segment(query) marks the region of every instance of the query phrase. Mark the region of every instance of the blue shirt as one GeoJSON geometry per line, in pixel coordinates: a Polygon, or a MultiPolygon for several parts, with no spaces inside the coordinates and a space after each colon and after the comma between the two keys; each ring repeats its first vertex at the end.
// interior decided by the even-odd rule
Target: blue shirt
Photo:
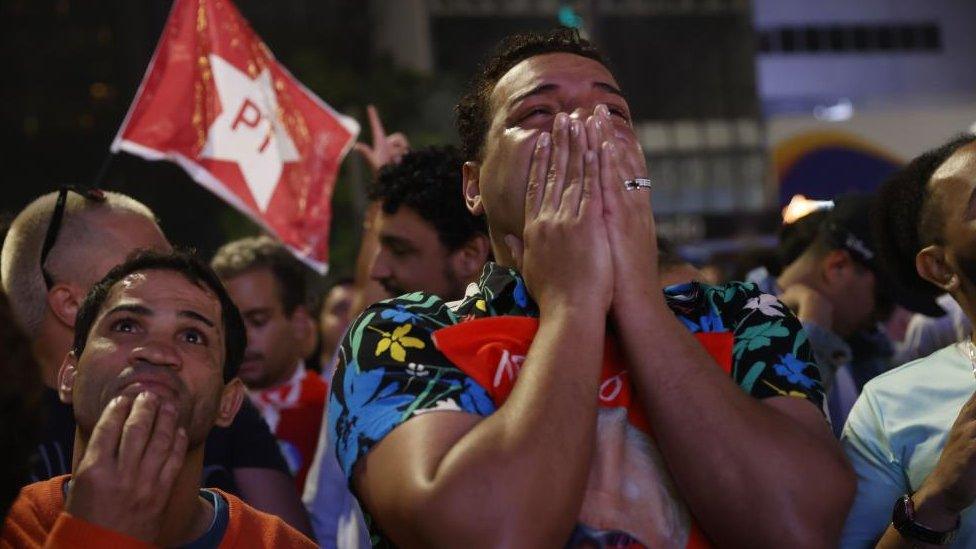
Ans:
{"type": "MultiPolygon", "coordinates": [[[[872,547],[889,525],[895,500],[901,496],[916,491],[934,469],[939,459],[949,431],[963,405],[973,394],[976,387],[972,366],[964,343],[950,345],[925,358],[914,361],[879,376],[867,383],[850,413],[842,435],[842,445],[857,474],[857,492],[842,535],[841,548],[872,547]]],[[[976,509],[972,508],[963,513],[961,530],[954,546],[965,547],[976,545],[976,509]]]]}
{"type": "MultiPolygon", "coordinates": [[[[374,304],[352,323],[342,342],[328,409],[329,438],[335,441],[337,459],[350,480],[357,461],[398,425],[418,415],[447,409],[487,417],[497,409],[487,390],[442,353],[433,334],[440,329],[496,317],[538,317],[539,312],[518,272],[489,262],[477,285],[470,285],[463,301],[452,303],[419,292],[374,304]]],[[[731,336],[731,381],[756,399],[784,396],[806,399],[821,409],[824,397],[809,345],[797,319],[773,296],[760,292],[754,284],[732,283],[722,287],[693,283],[669,287],[664,291],[666,303],[690,333],[731,336]]],[[[552,546],[568,544],[590,547],[630,546],[631,541],[649,546],[685,545],[692,516],[677,490],[655,443],[628,422],[625,408],[601,408],[598,414],[598,441],[593,461],[598,481],[584,499],[577,530],[570,540],[552,540],[552,546]]],[[[391,545],[367,513],[374,546],[391,545]]],[[[509,364],[507,350],[502,359],[509,364]]]]}

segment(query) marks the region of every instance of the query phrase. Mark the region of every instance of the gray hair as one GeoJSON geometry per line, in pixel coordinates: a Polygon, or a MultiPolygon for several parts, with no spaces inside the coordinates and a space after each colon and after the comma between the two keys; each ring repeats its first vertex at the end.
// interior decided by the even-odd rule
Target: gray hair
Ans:
{"type": "MultiPolygon", "coordinates": [[[[47,290],[40,267],[40,257],[47,230],[56,204],[58,192],[52,192],[39,197],[22,210],[12,222],[0,252],[0,280],[16,317],[31,340],[37,338],[45,315],[47,290]]],[[[64,214],[58,238],[46,259],[47,271],[57,278],[89,285],[102,273],[89,273],[90,258],[104,242],[100,237],[104,231],[97,221],[106,214],[126,214],[147,217],[155,223],[156,219],[151,210],[139,201],[117,192],[105,192],[105,202],[92,201],[73,192],[67,192],[64,214]]]]}

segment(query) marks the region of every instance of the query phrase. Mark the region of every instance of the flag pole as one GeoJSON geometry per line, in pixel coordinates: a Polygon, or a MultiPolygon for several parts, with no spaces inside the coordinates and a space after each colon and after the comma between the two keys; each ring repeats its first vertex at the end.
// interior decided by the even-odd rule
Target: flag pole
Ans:
{"type": "Polygon", "coordinates": [[[110,151],[103,161],[100,168],[95,177],[92,184],[92,187],[97,188],[101,188],[103,182],[111,166],[114,159],[118,153],[110,151]]]}

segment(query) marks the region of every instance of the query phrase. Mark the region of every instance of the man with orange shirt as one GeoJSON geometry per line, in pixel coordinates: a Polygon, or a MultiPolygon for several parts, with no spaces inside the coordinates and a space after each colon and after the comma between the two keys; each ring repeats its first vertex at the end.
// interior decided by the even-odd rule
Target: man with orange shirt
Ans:
{"type": "Polygon", "coordinates": [[[77,426],[72,473],[26,486],[12,507],[0,536],[1,547],[69,547],[92,546],[139,547],[154,545],[208,547],[315,547],[312,541],[276,517],[255,510],[237,498],[218,489],[201,489],[204,443],[211,427],[229,425],[241,404],[244,392],[236,373],[244,353],[245,332],[240,315],[216,275],[201,262],[183,253],[141,252],[113,269],[90,291],[78,312],[73,347],[63,361],[58,380],[61,399],[72,404],[77,426]]]}

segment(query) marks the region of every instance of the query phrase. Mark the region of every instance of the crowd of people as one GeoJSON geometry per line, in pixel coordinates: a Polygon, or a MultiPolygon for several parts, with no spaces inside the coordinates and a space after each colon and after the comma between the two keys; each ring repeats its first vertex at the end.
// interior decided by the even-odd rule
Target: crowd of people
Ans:
{"type": "Polygon", "coordinates": [[[226,242],[208,261],[170,244],[150,209],[133,197],[83,186],[40,196],[14,217],[0,251],[0,368],[5,373],[3,434],[11,442],[4,474],[2,547],[391,547],[894,547],[976,546],[976,346],[970,338],[976,291],[976,135],[961,135],[914,159],[871,194],[844,194],[783,225],[775,264],[758,266],[745,280],[712,284],[654,229],[652,175],[637,138],[626,98],[597,48],[571,30],[511,35],[481,67],[455,109],[459,146],[412,150],[403,134],[386,134],[375,108],[369,110],[373,141],[355,147],[373,173],[356,271],[320,296],[309,295],[308,273],[285,246],[267,235],[226,242]]]}

